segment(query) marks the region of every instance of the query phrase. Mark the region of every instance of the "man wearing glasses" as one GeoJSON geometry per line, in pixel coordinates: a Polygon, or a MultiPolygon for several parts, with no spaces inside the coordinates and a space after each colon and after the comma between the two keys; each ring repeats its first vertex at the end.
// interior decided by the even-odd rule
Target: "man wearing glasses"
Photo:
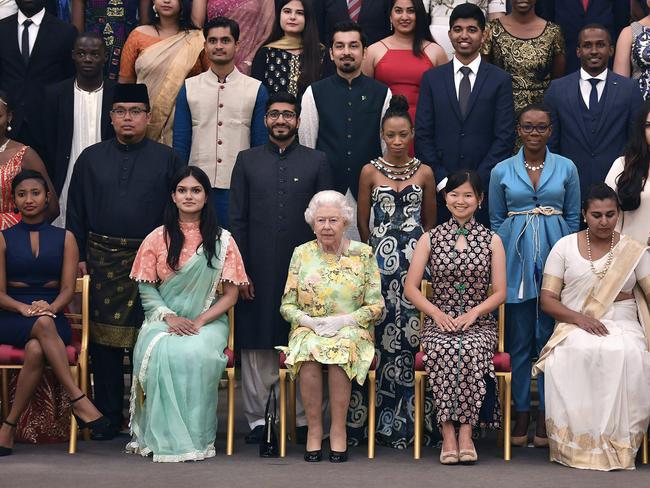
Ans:
{"type": "Polygon", "coordinates": [[[206,72],[186,80],[178,95],[176,104],[173,135],[173,146],[185,161],[202,169],[210,178],[213,189],[211,198],[221,227],[229,228],[228,215],[228,204],[231,175],[237,154],[243,150],[266,143],[268,138],[264,123],[264,108],[268,94],[261,82],[243,74],[235,66],[235,57],[239,44],[239,26],[236,21],[223,17],[215,17],[204,26],[205,50],[211,66],[206,72]]]}
{"type": "MultiPolygon", "coordinates": [[[[145,138],[147,126],[151,116],[147,89],[145,84],[117,84],[115,88],[110,118],[117,137],[90,146],[81,153],[74,166],[67,203],[67,227],[75,236],[79,249],[79,274],[91,274],[92,284],[90,300],[91,340],[90,350],[93,368],[96,406],[111,421],[114,435],[122,428],[123,376],[123,364],[124,350],[133,348],[138,330],[144,319],[137,283],[128,277],[138,249],[143,239],[163,222],[163,212],[172,190],[170,186],[175,173],[185,165],[170,147],[145,138]]],[[[101,436],[101,441],[113,436],[101,436]]]]}
{"type": "MultiPolygon", "coordinates": [[[[296,138],[300,121],[300,108],[294,96],[284,92],[271,94],[266,105],[265,125],[268,130],[269,143],[240,152],[233,169],[230,193],[230,218],[231,230],[242,254],[250,284],[240,287],[241,300],[237,307],[236,343],[241,352],[244,412],[251,429],[245,440],[250,443],[259,442],[263,429],[265,404],[269,390],[277,386],[278,376],[278,354],[274,346],[287,344],[290,325],[280,317],[279,309],[291,257],[295,247],[313,239],[313,233],[304,218],[304,211],[313,195],[320,191],[332,188],[331,172],[325,153],[302,146],[296,138]]],[[[306,425],[306,420],[299,405],[297,426],[306,425]]],[[[306,427],[298,430],[306,437],[306,427]]]]}

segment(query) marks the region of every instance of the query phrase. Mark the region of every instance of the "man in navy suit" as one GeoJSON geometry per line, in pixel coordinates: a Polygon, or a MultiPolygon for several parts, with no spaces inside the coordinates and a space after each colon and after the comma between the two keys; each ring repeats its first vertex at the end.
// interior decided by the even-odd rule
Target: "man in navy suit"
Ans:
{"type": "Polygon", "coordinates": [[[536,7],[538,14],[545,19],[559,24],[563,32],[565,38],[567,57],[567,73],[579,69],[579,60],[573,56],[578,44],[578,34],[583,27],[589,24],[596,23],[602,24],[608,29],[614,44],[621,30],[629,24],[630,18],[630,0],[538,0],[536,7]]]}
{"type": "MultiPolygon", "coordinates": [[[[433,167],[439,193],[444,188],[448,174],[461,169],[470,169],[479,172],[484,190],[488,188],[491,169],[499,162],[512,154],[514,143],[514,111],[511,76],[503,70],[481,60],[479,51],[485,36],[485,16],[475,4],[466,3],[456,7],[451,14],[449,36],[456,53],[451,62],[428,71],[423,76],[416,114],[415,147],[416,157],[433,167]]],[[[477,214],[478,221],[489,226],[486,200],[477,214]]],[[[441,223],[450,217],[443,201],[438,202],[438,219],[441,223]]]]}
{"type": "Polygon", "coordinates": [[[552,81],[545,95],[545,102],[551,110],[553,129],[549,142],[549,150],[571,159],[576,165],[579,173],[582,195],[594,183],[603,181],[614,160],[622,155],[634,118],[643,102],[637,83],[613,72],[607,68],[608,62],[614,51],[609,31],[602,25],[587,25],[580,31],[577,53],[581,63],[580,70],[552,81]]]}

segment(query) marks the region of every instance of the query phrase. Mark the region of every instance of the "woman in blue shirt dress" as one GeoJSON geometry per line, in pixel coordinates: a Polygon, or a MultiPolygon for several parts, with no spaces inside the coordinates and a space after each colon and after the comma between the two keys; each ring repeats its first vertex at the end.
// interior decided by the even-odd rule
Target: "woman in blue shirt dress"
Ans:
{"type": "MultiPolygon", "coordinates": [[[[530,105],[523,109],[518,118],[518,134],[524,144],[518,153],[496,165],[492,171],[489,190],[489,205],[491,228],[501,237],[506,251],[507,267],[507,284],[506,319],[513,377],[512,381],[513,397],[517,413],[515,427],[512,433],[512,445],[527,446],[531,396],[530,392],[532,359],[538,355],[552,333],[554,322],[552,318],[542,313],[539,307],[539,293],[545,261],[553,245],[562,237],[579,229],[580,205],[580,190],[577,170],[572,161],[549,151],[545,146],[552,132],[550,114],[543,105],[530,105]]],[[[533,445],[540,447],[548,446],[544,417],[544,397],[543,380],[540,376],[538,383],[540,402],[533,445]]]]}

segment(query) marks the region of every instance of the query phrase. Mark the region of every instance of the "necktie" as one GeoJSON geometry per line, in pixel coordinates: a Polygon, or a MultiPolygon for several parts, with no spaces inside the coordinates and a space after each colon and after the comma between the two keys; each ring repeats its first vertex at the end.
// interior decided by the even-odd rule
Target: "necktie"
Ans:
{"type": "Polygon", "coordinates": [[[350,19],[354,22],[358,22],[359,17],[361,8],[362,0],[347,0],[348,8],[350,19]]]}
{"type": "Polygon", "coordinates": [[[464,118],[467,112],[469,100],[471,92],[471,86],[469,78],[469,74],[473,71],[469,67],[464,66],[459,69],[463,75],[463,77],[460,82],[459,89],[459,103],[461,114],[464,118]]]}
{"type": "Polygon", "coordinates": [[[29,41],[29,26],[33,24],[33,20],[27,19],[22,23],[23,27],[21,43],[21,53],[25,64],[28,64],[30,56],[29,41]]]}
{"type": "Polygon", "coordinates": [[[589,98],[589,111],[593,110],[597,108],[599,103],[597,87],[598,83],[603,80],[595,78],[591,78],[587,81],[589,81],[591,85],[591,90],[589,98]]]}
{"type": "Polygon", "coordinates": [[[583,7],[585,11],[586,12],[589,6],[590,1],[588,0],[582,0],[583,7]]]}

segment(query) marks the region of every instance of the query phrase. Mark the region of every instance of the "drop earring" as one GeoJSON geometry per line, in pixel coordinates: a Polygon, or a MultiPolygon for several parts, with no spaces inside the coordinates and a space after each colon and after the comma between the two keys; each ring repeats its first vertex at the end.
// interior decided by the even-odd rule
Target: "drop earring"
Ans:
{"type": "Polygon", "coordinates": [[[8,131],[6,132],[10,132],[12,129],[11,125],[8,125],[6,130],[8,131]]]}
{"type": "Polygon", "coordinates": [[[154,15],[157,19],[159,16],[159,15],[156,9],[155,4],[152,8],[152,9],[154,13],[154,15]]]}
{"type": "Polygon", "coordinates": [[[13,212],[14,214],[18,214],[19,213],[19,209],[16,207],[14,207],[13,212]]]}

